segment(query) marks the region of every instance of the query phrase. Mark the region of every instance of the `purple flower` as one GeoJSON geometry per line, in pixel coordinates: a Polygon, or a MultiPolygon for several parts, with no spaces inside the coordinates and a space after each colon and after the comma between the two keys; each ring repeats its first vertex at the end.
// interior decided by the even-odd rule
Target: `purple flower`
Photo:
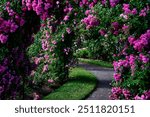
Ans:
{"type": "Polygon", "coordinates": [[[148,63],[149,62],[149,58],[142,54],[139,55],[141,61],[144,63],[148,63]]]}
{"type": "Polygon", "coordinates": [[[91,10],[86,10],[85,13],[86,16],[90,15],[91,10]]]}
{"type": "Polygon", "coordinates": [[[110,2],[111,7],[115,7],[120,1],[121,0],[109,0],[110,2]]]}
{"type": "Polygon", "coordinates": [[[82,19],[82,23],[84,23],[85,24],[87,29],[88,29],[92,27],[97,26],[99,25],[99,21],[96,17],[92,15],[88,15],[86,18],[82,19]]]}
{"type": "Polygon", "coordinates": [[[120,27],[119,23],[118,22],[114,22],[113,21],[112,26],[114,29],[114,30],[118,30],[120,27]]]}
{"type": "Polygon", "coordinates": [[[71,29],[70,28],[66,28],[67,33],[70,34],[71,33],[71,29]]]}
{"type": "Polygon", "coordinates": [[[129,39],[128,40],[131,46],[134,42],[135,40],[135,38],[131,36],[127,38],[129,39]]]}
{"type": "Polygon", "coordinates": [[[100,35],[103,36],[107,33],[106,32],[104,29],[100,29],[102,30],[99,30],[100,35]]]}
{"type": "Polygon", "coordinates": [[[42,73],[43,71],[43,73],[47,71],[48,71],[48,65],[44,65],[42,73]]]}
{"type": "Polygon", "coordinates": [[[106,4],[106,0],[101,0],[102,5],[105,5],[106,4]]]}
{"type": "Polygon", "coordinates": [[[137,9],[135,8],[131,11],[133,15],[136,15],[137,13],[137,9]]]}
{"type": "Polygon", "coordinates": [[[126,99],[129,99],[131,95],[129,90],[125,89],[123,89],[122,92],[126,99]]]}
{"type": "Polygon", "coordinates": [[[129,4],[123,4],[123,9],[125,14],[127,14],[127,15],[131,13],[130,6],[129,4]]]}
{"type": "Polygon", "coordinates": [[[70,20],[69,19],[69,16],[67,16],[69,15],[65,16],[63,20],[66,21],[70,20]]]}
{"type": "Polygon", "coordinates": [[[120,81],[121,79],[121,74],[119,73],[114,73],[114,77],[115,81],[120,81]]]}
{"type": "Polygon", "coordinates": [[[0,65],[0,74],[4,72],[6,69],[6,67],[0,65]]]}
{"type": "Polygon", "coordinates": [[[8,36],[1,34],[0,35],[0,41],[3,45],[4,44],[7,42],[8,38],[8,36]]]}

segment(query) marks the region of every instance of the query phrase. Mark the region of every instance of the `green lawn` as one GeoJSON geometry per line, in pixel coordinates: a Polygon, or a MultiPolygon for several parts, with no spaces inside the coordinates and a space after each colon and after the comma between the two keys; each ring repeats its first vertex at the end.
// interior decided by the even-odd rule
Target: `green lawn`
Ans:
{"type": "Polygon", "coordinates": [[[67,82],[59,88],[57,89],[53,92],[48,95],[49,96],[44,97],[44,100],[79,100],[83,99],[87,96],[93,91],[96,86],[97,82],[96,77],[91,73],[81,68],[73,68],[70,72],[69,78],[70,77],[69,81],[67,82]]]}
{"type": "Polygon", "coordinates": [[[79,58],[79,61],[82,62],[91,64],[103,67],[112,68],[113,68],[113,65],[111,63],[100,60],[96,60],[88,59],[79,58]]]}

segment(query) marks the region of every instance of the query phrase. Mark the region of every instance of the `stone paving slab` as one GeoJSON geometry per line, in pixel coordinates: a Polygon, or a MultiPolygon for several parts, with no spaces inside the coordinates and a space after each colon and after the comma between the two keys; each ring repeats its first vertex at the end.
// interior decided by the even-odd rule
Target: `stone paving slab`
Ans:
{"type": "Polygon", "coordinates": [[[109,96],[111,91],[111,87],[110,84],[112,80],[114,71],[113,70],[112,68],[105,68],[97,66],[84,63],[79,63],[79,66],[82,67],[91,72],[97,77],[98,83],[96,88],[87,99],[88,100],[109,100],[109,96]]]}

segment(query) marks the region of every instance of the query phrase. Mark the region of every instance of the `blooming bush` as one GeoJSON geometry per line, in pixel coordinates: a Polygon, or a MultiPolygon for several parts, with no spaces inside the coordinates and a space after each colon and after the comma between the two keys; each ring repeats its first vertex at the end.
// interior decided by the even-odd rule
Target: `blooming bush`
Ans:
{"type": "MultiPolygon", "coordinates": [[[[87,7],[83,6],[85,10],[84,9],[85,14],[84,18],[80,21],[85,25],[85,30],[83,30],[84,27],[80,28],[82,38],[86,39],[86,47],[87,45],[92,53],[93,51],[93,59],[96,55],[99,58],[106,60],[110,60],[114,59],[113,63],[115,72],[114,75],[114,80],[112,84],[113,88],[112,87],[112,92],[111,99],[149,99],[149,91],[150,89],[149,84],[149,80],[148,78],[150,74],[149,70],[150,52],[149,54],[150,49],[149,47],[150,43],[149,38],[149,11],[150,5],[149,7],[150,2],[146,0],[144,1],[134,1],[136,0],[128,1],[112,0],[106,1],[102,1],[92,6],[94,7],[87,7]],[[95,25],[89,25],[93,23],[95,25]],[[107,55],[105,59],[105,55],[107,55]]],[[[88,6],[91,6],[87,3],[84,3],[88,6]]]]}
{"type": "MultiPolygon", "coordinates": [[[[64,15],[57,12],[63,10],[63,6],[67,6],[67,3],[56,1],[55,3],[51,0],[28,0],[16,1],[10,0],[10,2],[0,2],[0,10],[2,11],[0,15],[0,50],[2,50],[0,61],[0,99],[24,99],[26,96],[26,89],[30,90],[32,87],[41,86],[41,83],[48,82],[52,81],[53,77],[57,76],[60,82],[64,81],[68,75],[68,69],[67,65],[69,64],[68,57],[71,50],[69,47],[72,45],[67,46],[59,47],[61,42],[55,42],[58,40],[49,40],[51,35],[47,33],[45,34],[42,28],[39,27],[47,28],[51,29],[52,33],[57,32],[57,25],[61,24],[61,20],[63,19],[64,15]],[[36,46],[37,51],[31,49],[34,48],[34,43],[30,48],[30,46],[34,41],[34,36],[40,29],[41,31],[37,34],[37,38],[44,38],[40,40],[36,46]],[[48,53],[52,51],[53,46],[49,47],[51,42],[55,47],[64,51],[56,51],[52,54],[48,53]],[[46,74],[50,69],[52,67],[54,67],[53,70],[46,74]],[[63,52],[64,56],[61,58],[62,54],[63,52]],[[46,24],[48,18],[49,22],[46,24]],[[37,73],[36,70],[41,71],[37,73]],[[62,61],[62,59],[63,58],[66,60],[62,61]],[[54,62],[51,61],[53,58],[54,62]],[[39,43],[41,41],[41,46],[39,43]],[[58,46],[55,44],[59,44],[58,46]],[[40,76],[36,76],[40,74],[40,76]],[[34,79],[29,79],[32,78],[34,79]]],[[[64,40],[66,44],[66,32],[71,35],[73,31],[71,31],[69,27],[67,31],[65,27],[64,40]]],[[[37,100],[38,94],[35,92],[33,95],[37,100]]]]}
{"type": "Polygon", "coordinates": [[[114,77],[111,99],[149,99],[150,97],[149,69],[150,53],[150,31],[149,27],[150,17],[150,4],[149,0],[138,1],[134,0],[123,0],[125,1],[117,0],[75,0],[71,1],[65,0],[23,0],[19,1],[9,0],[9,3],[4,0],[0,2],[0,99],[23,99],[32,93],[32,99],[40,99],[40,92],[35,92],[43,86],[51,86],[52,84],[65,82],[68,78],[68,72],[73,57],[73,53],[79,48],[83,48],[79,45],[83,42],[83,47],[86,45],[90,54],[91,58],[98,58],[104,60],[110,61],[114,60],[113,64],[114,66],[114,77]]]}

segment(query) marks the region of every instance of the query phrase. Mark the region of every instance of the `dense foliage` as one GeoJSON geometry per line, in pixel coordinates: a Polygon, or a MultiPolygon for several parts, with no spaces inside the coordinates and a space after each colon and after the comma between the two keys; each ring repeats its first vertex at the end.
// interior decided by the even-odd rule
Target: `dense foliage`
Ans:
{"type": "Polygon", "coordinates": [[[99,0],[70,0],[72,1],[64,0],[19,0],[1,0],[0,3],[0,99],[22,99],[26,98],[30,95],[32,95],[32,99],[39,99],[41,95],[39,91],[42,86],[49,86],[65,82],[68,78],[68,69],[73,63],[73,59],[74,55],[81,57],[82,56],[88,58],[95,58],[108,61],[114,61],[113,63],[115,72],[114,77],[111,99],[150,99],[150,84],[149,79],[150,73],[149,68],[150,70],[150,31],[149,27],[150,23],[150,0],[99,0]],[[77,52],[76,55],[72,53],[77,52]]]}

